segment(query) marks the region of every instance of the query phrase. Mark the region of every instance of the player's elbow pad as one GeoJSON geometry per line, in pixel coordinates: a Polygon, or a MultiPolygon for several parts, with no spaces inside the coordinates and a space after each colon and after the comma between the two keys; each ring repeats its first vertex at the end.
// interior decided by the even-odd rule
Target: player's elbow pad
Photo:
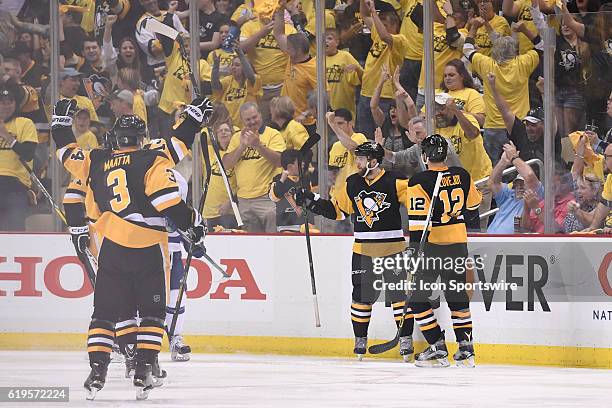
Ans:
{"type": "Polygon", "coordinates": [[[74,227],[83,226],[87,224],[85,217],[85,207],[83,203],[65,203],[64,208],[66,219],[68,226],[74,227]]]}
{"type": "Polygon", "coordinates": [[[173,131],[173,136],[180,140],[184,143],[187,148],[191,149],[194,142],[196,132],[199,132],[199,125],[194,122],[194,121],[187,118],[181,118],[178,123],[179,124],[174,125],[173,131]]]}
{"type": "Polygon", "coordinates": [[[51,133],[54,141],[56,145],[56,150],[64,147],[71,143],[76,143],[76,139],[72,130],[72,127],[63,127],[61,128],[52,129],[51,133]]]}
{"type": "Polygon", "coordinates": [[[331,201],[322,199],[320,199],[313,202],[310,207],[311,211],[326,218],[334,220],[337,218],[337,213],[335,207],[331,201]]]}
{"type": "Polygon", "coordinates": [[[162,215],[169,218],[174,224],[179,229],[185,231],[192,225],[192,213],[193,211],[185,202],[181,201],[181,202],[162,211],[161,212],[162,215]]]}

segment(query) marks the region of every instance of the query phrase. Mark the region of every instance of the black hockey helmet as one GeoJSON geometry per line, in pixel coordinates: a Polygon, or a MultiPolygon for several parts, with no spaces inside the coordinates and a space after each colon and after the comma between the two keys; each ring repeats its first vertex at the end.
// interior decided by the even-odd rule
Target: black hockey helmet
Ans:
{"type": "Polygon", "coordinates": [[[365,156],[369,159],[376,159],[380,165],[382,163],[384,156],[384,148],[379,144],[375,142],[369,141],[361,144],[356,148],[354,154],[357,156],[365,156]]]}
{"type": "Polygon", "coordinates": [[[435,162],[442,162],[446,160],[448,151],[448,143],[446,139],[442,136],[438,134],[433,134],[424,139],[421,143],[421,147],[422,151],[430,161],[435,162]]]}
{"type": "Polygon", "coordinates": [[[114,148],[133,146],[138,146],[142,140],[146,135],[146,123],[136,115],[123,115],[117,119],[108,137],[110,141],[110,145],[114,148]]]}

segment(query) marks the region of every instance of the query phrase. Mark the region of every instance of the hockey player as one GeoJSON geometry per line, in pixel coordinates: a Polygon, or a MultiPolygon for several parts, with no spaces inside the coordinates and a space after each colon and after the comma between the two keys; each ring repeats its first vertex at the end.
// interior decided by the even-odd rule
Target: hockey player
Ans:
{"type": "MultiPolygon", "coordinates": [[[[388,257],[394,258],[406,249],[406,244],[403,234],[399,209],[401,203],[406,202],[406,180],[396,173],[386,171],[380,167],[385,152],[381,145],[373,142],[364,142],[355,149],[355,160],[358,172],[348,177],[345,188],[337,192],[332,200],[326,200],[309,191],[298,189],[296,195],[296,201],[300,206],[303,202],[312,212],[331,219],[341,220],[350,215],[353,216],[355,242],[353,246],[352,267],[352,294],[351,317],[355,339],[354,353],[361,360],[367,349],[367,335],[373,304],[379,297],[383,279],[385,284],[400,284],[405,280],[406,274],[404,268],[380,269],[388,257]]],[[[400,353],[406,361],[411,361],[413,353],[412,337],[413,323],[412,313],[409,309],[400,336],[400,353]]],[[[404,290],[385,290],[392,303],[395,321],[398,325],[403,311],[405,297],[404,290]]]]}
{"type": "MultiPolygon", "coordinates": [[[[87,211],[87,219],[95,222],[97,215],[92,215],[93,210],[92,200],[88,200],[86,211],[82,206],[85,202],[87,187],[78,180],[74,180],[67,190],[64,203],[75,247],[80,257],[84,255],[83,250],[79,250],[79,245],[83,232],[87,235],[89,229],[83,215],[87,211]]],[[[143,150],[154,150],[162,152],[175,166],[188,154],[194,140],[194,134],[199,128],[198,124],[201,118],[197,117],[190,121],[181,120],[173,129],[174,136],[169,139],[155,139],[143,146],[143,150]]],[[[166,332],[172,319],[180,282],[184,274],[181,252],[181,240],[177,231],[169,232],[169,251],[171,256],[170,289],[169,303],[166,308],[166,332]]],[[[126,378],[132,378],[135,368],[134,352],[136,343],[136,334],[137,322],[135,310],[130,318],[119,321],[116,325],[116,339],[126,364],[126,378]]],[[[184,319],[185,305],[179,309],[179,314],[175,333],[169,341],[172,361],[188,361],[191,350],[189,346],[183,343],[181,332],[184,319]]],[[[201,109],[207,117],[212,113],[212,105],[207,98],[197,98],[188,105],[195,108],[187,108],[188,112],[195,112],[201,109]]],[[[187,182],[178,171],[173,170],[183,200],[186,201],[187,193],[187,182]]],[[[166,376],[156,363],[153,368],[153,375],[156,380],[155,385],[161,385],[160,379],[166,376]]],[[[105,135],[103,146],[108,149],[112,148],[107,137],[111,132],[105,135]]],[[[194,251],[194,257],[200,257],[200,248],[194,251]]]]}
{"type": "MultiPolygon", "coordinates": [[[[272,201],[276,203],[276,220],[278,232],[300,232],[303,224],[302,212],[302,208],[295,203],[294,196],[296,189],[300,187],[301,181],[299,178],[299,166],[301,165],[300,152],[294,149],[287,149],[281,153],[281,166],[283,170],[281,174],[275,176],[269,192],[269,196],[272,201]]],[[[309,185],[309,179],[305,182],[309,185]]]]}
{"type": "Polygon", "coordinates": [[[481,200],[481,194],[476,188],[468,172],[460,167],[447,167],[445,163],[448,150],[448,143],[444,137],[435,134],[428,137],[421,142],[422,157],[429,170],[414,175],[408,182],[407,196],[409,200],[406,204],[408,211],[411,248],[417,246],[422,234],[438,173],[443,172],[438,198],[432,217],[430,231],[424,250],[424,259],[415,275],[415,286],[409,304],[418,325],[429,346],[426,350],[416,355],[415,364],[420,367],[433,366],[449,366],[448,355],[443,332],[440,328],[435,317],[429,299],[432,290],[421,290],[425,283],[433,283],[440,277],[446,286],[445,297],[450,310],[455,336],[460,349],[453,357],[457,365],[474,366],[474,350],[472,340],[472,324],[469,306],[469,298],[465,290],[459,290],[452,283],[466,283],[466,271],[469,267],[467,244],[467,235],[464,217],[465,211],[477,209],[481,200]],[[447,259],[452,259],[452,263],[448,264],[447,259]]]}
{"type": "MultiPolygon", "coordinates": [[[[123,316],[131,316],[134,302],[141,317],[140,325],[137,329],[136,357],[137,363],[133,382],[137,389],[137,399],[145,399],[153,386],[153,370],[161,345],[166,302],[164,273],[168,265],[167,238],[165,216],[171,219],[178,228],[189,233],[194,241],[199,241],[205,233],[200,215],[181,200],[174,175],[171,170],[172,164],[163,153],[140,149],[145,131],[141,120],[133,116],[120,117],[111,138],[114,143],[112,151],[98,150],[86,151],[77,147],[71,127],[72,117],[76,109],[76,101],[63,99],[55,105],[52,123],[52,135],[57,147],[57,157],[72,175],[87,182],[92,191],[95,204],[101,215],[94,226],[100,243],[98,258],[98,272],[94,296],[94,308],[88,338],[88,349],[91,371],[84,385],[88,392],[87,399],[93,399],[98,391],[104,386],[115,329],[115,323],[123,316]]],[[[203,112],[192,106],[192,117],[204,118],[203,112]]]]}

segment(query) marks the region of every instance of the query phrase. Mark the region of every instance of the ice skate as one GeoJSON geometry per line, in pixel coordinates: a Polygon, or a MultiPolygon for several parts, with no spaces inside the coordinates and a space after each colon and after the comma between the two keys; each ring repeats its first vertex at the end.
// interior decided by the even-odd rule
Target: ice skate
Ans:
{"type": "Polygon", "coordinates": [[[453,356],[453,358],[457,367],[475,367],[475,356],[473,344],[471,341],[462,341],[458,342],[459,348],[457,352],[453,356]]]}
{"type": "Polygon", "coordinates": [[[134,344],[128,344],[125,346],[124,355],[123,353],[125,364],[125,378],[133,378],[136,366],[136,349],[134,344]]]}
{"type": "Polygon", "coordinates": [[[136,399],[139,400],[144,400],[148,398],[148,394],[154,387],[153,383],[152,366],[150,363],[146,363],[140,360],[137,364],[134,376],[133,383],[136,388],[137,386],[136,399]]]}
{"type": "Polygon", "coordinates": [[[355,340],[354,352],[358,360],[361,361],[366,352],[367,348],[367,337],[356,337],[355,340]]]}
{"type": "Polygon", "coordinates": [[[124,357],[122,353],[121,352],[119,345],[115,342],[112,347],[112,350],[110,358],[111,359],[111,363],[119,363],[124,362],[124,357]]]}
{"type": "Polygon", "coordinates": [[[94,400],[97,392],[103,388],[105,383],[107,372],[108,365],[103,363],[97,362],[90,363],[91,369],[90,373],[85,381],[84,386],[87,392],[86,399],[89,400],[94,400]]]}
{"type": "Polygon", "coordinates": [[[152,366],[153,386],[154,387],[159,387],[163,385],[164,384],[164,380],[167,376],[167,372],[164,370],[160,368],[158,357],[156,357],[155,362],[152,366]]]}
{"type": "Polygon", "coordinates": [[[172,337],[170,344],[171,356],[172,361],[189,361],[190,357],[191,350],[190,346],[183,343],[183,337],[180,335],[176,335],[172,337]]]}
{"type": "Polygon", "coordinates": [[[437,341],[422,352],[416,355],[415,364],[418,367],[447,367],[450,365],[448,361],[448,353],[446,345],[444,339],[443,333],[439,340],[437,341]]]}
{"type": "Polygon", "coordinates": [[[413,340],[411,336],[403,336],[399,338],[400,354],[403,358],[404,362],[410,363],[414,362],[414,351],[413,340]]]}

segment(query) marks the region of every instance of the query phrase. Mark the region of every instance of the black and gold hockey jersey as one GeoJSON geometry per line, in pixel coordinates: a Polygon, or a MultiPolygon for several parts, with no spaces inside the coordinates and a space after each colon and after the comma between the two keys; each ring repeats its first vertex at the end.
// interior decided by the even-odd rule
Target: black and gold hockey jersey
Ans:
{"type": "Polygon", "coordinates": [[[191,154],[189,148],[185,143],[185,142],[178,138],[173,136],[168,139],[161,138],[157,139],[153,139],[148,143],[143,146],[143,150],[154,150],[163,153],[171,161],[173,166],[176,166],[182,159],[191,154]]]}
{"type": "Polygon", "coordinates": [[[70,144],[57,150],[57,155],[68,171],[81,180],[88,180],[88,185],[93,193],[93,199],[101,214],[95,225],[96,229],[101,235],[122,246],[136,248],[144,248],[167,240],[166,221],[160,212],[180,203],[181,199],[174,175],[171,170],[174,165],[164,154],[155,150],[125,150],[112,152],[101,150],[87,151],[70,144]]]}
{"type": "Polygon", "coordinates": [[[443,166],[439,167],[430,166],[429,170],[414,175],[408,182],[406,208],[408,209],[410,238],[410,242],[419,242],[425,225],[438,172],[443,172],[438,198],[432,217],[428,242],[436,244],[451,244],[467,242],[467,232],[464,219],[466,210],[475,210],[480,204],[482,198],[481,194],[476,188],[469,174],[464,168],[443,166]]]}
{"type": "Polygon", "coordinates": [[[405,178],[398,173],[382,170],[380,174],[372,180],[367,180],[358,174],[353,174],[347,178],[346,188],[338,191],[332,200],[318,200],[314,211],[328,218],[343,219],[347,216],[352,216],[355,239],[352,252],[366,256],[377,257],[395,254],[405,250],[406,246],[401,224],[400,209],[400,204],[406,202],[407,182],[405,178]],[[321,212],[316,211],[319,207],[321,212]]]}

